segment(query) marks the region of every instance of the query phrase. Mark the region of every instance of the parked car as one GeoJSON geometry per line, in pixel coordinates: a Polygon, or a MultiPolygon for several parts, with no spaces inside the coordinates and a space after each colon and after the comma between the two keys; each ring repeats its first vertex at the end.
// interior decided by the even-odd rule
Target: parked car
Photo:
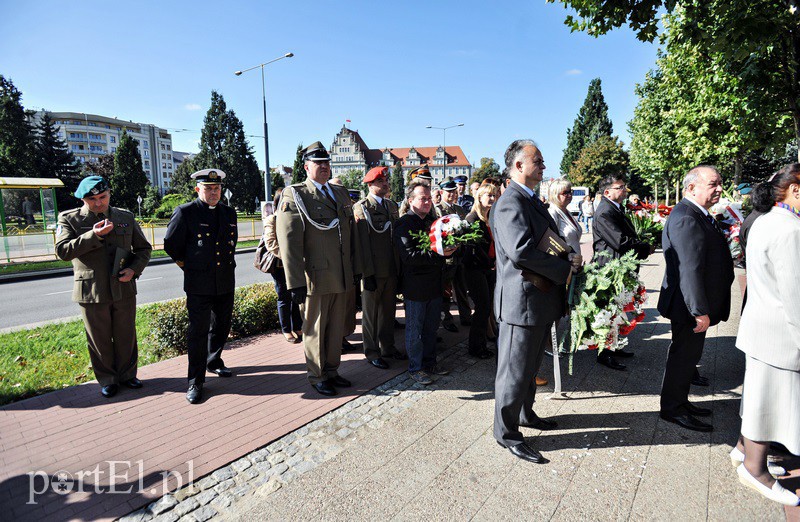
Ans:
{"type": "Polygon", "coordinates": [[[589,194],[589,188],[585,187],[572,187],[572,194],[573,198],[567,208],[570,213],[577,216],[580,212],[580,205],[583,200],[585,196],[589,194]]]}

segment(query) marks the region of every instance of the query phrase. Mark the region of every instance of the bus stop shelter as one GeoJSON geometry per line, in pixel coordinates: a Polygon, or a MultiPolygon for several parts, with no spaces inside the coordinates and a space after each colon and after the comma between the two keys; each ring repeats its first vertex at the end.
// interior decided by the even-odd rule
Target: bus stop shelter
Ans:
{"type": "MultiPolygon", "coordinates": [[[[10,261],[12,257],[17,257],[17,251],[22,245],[22,250],[25,250],[25,241],[9,241],[9,236],[18,236],[49,235],[52,246],[52,232],[47,232],[56,224],[58,212],[55,189],[64,187],[63,181],[55,178],[0,177],[0,230],[2,234],[6,261],[10,261]],[[5,204],[3,192],[7,190],[39,190],[42,218],[42,234],[30,234],[20,233],[16,230],[11,230],[7,222],[5,204]]],[[[34,244],[40,241],[33,241],[34,244]]]]}

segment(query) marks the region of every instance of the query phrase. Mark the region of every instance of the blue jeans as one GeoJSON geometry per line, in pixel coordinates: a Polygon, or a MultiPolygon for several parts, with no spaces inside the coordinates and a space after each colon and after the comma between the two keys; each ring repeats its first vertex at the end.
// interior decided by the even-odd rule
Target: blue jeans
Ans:
{"type": "Polygon", "coordinates": [[[283,268],[277,268],[272,275],[277,296],[277,310],[282,332],[287,333],[301,331],[303,322],[298,305],[293,302],[285,280],[285,272],[283,268]]]}
{"type": "Polygon", "coordinates": [[[405,300],[406,321],[405,336],[405,342],[409,360],[409,372],[415,372],[434,366],[436,362],[436,333],[439,326],[442,298],[438,297],[429,301],[419,301],[405,300]]]}

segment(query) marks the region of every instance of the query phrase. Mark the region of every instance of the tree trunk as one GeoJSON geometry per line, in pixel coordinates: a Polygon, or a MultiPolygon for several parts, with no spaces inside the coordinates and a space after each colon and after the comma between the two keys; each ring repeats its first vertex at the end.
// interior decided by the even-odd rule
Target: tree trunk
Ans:
{"type": "Polygon", "coordinates": [[[734,176],[733,181],[735,188],[741,183],[742,177],[743,165],[743,161],[741,155],[737,155],[734,159],[734,176]]]}

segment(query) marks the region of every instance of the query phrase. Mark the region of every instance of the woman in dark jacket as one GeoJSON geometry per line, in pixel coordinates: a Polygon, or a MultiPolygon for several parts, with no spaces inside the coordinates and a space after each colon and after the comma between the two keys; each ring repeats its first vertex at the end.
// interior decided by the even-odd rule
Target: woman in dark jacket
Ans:
{"type": "Polygon", "coordinates": [[[486,346],[492,299],[496,280],[495,265],[494,242],[491,232],[488,226],[488,215],[491,207],[500,194],[499,187],[492,184],[484,183],[478,189],[472,211],[465,218],[470,224],[478,222],[484,237],[484,241],[478,244],[465,249],[463,264],[466,270],[466,281],[469,294],[475,305],[469,336],[469,354],[484,360],[493,356],[486,346]]]}

